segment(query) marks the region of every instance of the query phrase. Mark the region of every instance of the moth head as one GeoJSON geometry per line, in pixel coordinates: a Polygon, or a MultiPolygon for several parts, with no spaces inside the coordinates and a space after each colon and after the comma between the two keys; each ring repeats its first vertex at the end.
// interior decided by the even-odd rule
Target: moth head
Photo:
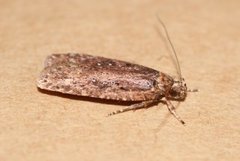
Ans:
{"type": "Polygon", "coordinates": [[[171,88],[169,92],[169,96],[168,97],[175,100],[184,100],[186,98],[187,94],[187,86],[184,80],[184,78],[181,78],[180,82],[179,80],[174,80],[174,83],[171,88]]]}

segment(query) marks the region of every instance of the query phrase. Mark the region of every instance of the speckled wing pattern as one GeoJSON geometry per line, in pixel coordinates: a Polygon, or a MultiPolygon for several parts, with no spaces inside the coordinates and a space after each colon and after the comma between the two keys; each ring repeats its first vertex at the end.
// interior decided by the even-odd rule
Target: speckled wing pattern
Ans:
{"type": "Polygon", "coordinates": [[[37,86],[42,89],[75,95],[94,97],[98,98],[107,99],[126,101],[138,101],[151,100],[158,99],[162,97],[161,92],[157,86],[158,82],[157,81],[160,75],[158,71],[150,68],[122,61],[84,54],[51,54],[45,61],[45,66],[39,77],[37,81],[37,86]]]}

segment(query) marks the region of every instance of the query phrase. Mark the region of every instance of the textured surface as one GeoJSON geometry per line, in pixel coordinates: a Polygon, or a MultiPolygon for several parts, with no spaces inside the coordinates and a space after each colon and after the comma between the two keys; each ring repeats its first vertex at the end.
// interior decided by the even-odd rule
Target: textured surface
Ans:
{"type": "Polygon", "coordinates": [[[128,101],[138,101],[158,99],[166,92],[163,87],[161,91],[159,87],[164,86],[169,84],[168,81],[173,85],[173,79],[164,82],[159,80],[163,80],[163,77],[169,78],[161,73],[161,74],[157,71],[143,66],[122,61],[101,57],[93,56],[85,54],[75,54],[54,54],[47,57],[45,61],[45,66],[39,77],[37,81],[37,86],[42,89],[59,92],[67,94],[78,95],[106,99],[128,101]]]}
{"type": "Polygon", "coordinates": [[[35,1],[25,0],[13,0],[9,1],[0,1],[0,83],[0,160],[6,161],[19,160],[44,160],[48,161],[79,160],[132,160],[165,160],[172,161],[183,160],[187,161],[226,160],[239,160],[240,138],[240,116],[240,93],[239,89],[240,79],[240,20],[239,0],[220,1],[199,0],[195,1],[189,0],[162,0],[123,1],[115,0],[89,1],[71,0],[55,1],[39,0],[35,1]],[[61,95],[44,94],[36,89],[36,79],[42,69],[44,58],[52,53],[80,52],[133,62],[169,73],[175,74],[175,68],[168,56],[169,51],[166,40],[158,35],[156,28],[158,24],[155,17],[156,11],[160,14],[168,29],[177,50],[183,75],[189,88],[198,88],[201,92],[189,94],[186,100],[179,105],[177,110],[186,122],[186,126],[183,126],[172,117],[164,105],[155,106],[149,109],[126,113],[106,118],[105,114],[126,106],[119,103],[61,95]]]}

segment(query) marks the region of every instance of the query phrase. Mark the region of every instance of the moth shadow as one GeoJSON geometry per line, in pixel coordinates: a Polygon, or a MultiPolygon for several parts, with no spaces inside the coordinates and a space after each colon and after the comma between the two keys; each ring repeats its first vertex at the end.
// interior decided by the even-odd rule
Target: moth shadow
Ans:
{"type": "Polygon", "coordinates": [[[61,93],[59,92],[43,90],[44,89],[37,88],[38,91],[44,94],[51,95],[64,98],[69,99],[82,101],[86,101],[91,102],[104,104],[117,105],[125,106],[129,106],[133,104],[138,103],[138,101],[124,101],[114,100],[110,100],[98,98],[91,97],[85,96],[80,96],[68,94],[61,93]]]}
{"type": "MultiPolygon", "coordinates": [[[[62,98],[75,100],[91,102],[104,104],[115,105],[124,106],[123,108],[127,106],[131,106],[132,105],[141,102],[139,101],[127,101],[111,100],[96,98],[84,96],[80,96],[68,94],[66,94],[58,92],[45,90],[38,88],[36,89],[41,93],[54,96],[60,97],[62,98]]],[[[167,114],[164,118],[163,120],[155,130],[154,130],[156,134],[164,127],[167,122],[168,118],[172,115],[171,114],[167,114]]],[[[152,104],[147,107],[143,108],[146,109],[147,109],[160,104],[165,105],[165,103],[161,101],[160,101],[152,104]]],[[[137,109],[132,111],[132,112],[144,110],[141,107],[141,109],[137,109]]],[[[126,112],[123,112],[123,113],[119,113],[120,115],[124,113],[126,112]]],[[[155,139],[156,141],[157,139],[157,135],[155,139]]],[[[177,106],[178,107],[179,103],[177,106]]],[[[125,111],[128,112],[130,111],[125,111]]]]}

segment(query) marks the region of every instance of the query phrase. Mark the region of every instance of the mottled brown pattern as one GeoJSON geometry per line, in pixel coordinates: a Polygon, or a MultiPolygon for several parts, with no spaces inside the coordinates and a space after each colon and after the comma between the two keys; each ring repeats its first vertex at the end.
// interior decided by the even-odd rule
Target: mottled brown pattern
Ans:
{"type": "Polygon", "coordinates": [[[116,100],[127,101],[139,101],[160,99],[161,97],[165,96],[166,90],[173,85],[173,79],[169,76],[163,73],[161,73],[153,69],[139,65],[117,60],[94,56],[83,54],[55,54],[48,56],[45,62],[45,66],[37,82],[37,86],[42,89],[76,95],[93,97],[116,100]]]}

